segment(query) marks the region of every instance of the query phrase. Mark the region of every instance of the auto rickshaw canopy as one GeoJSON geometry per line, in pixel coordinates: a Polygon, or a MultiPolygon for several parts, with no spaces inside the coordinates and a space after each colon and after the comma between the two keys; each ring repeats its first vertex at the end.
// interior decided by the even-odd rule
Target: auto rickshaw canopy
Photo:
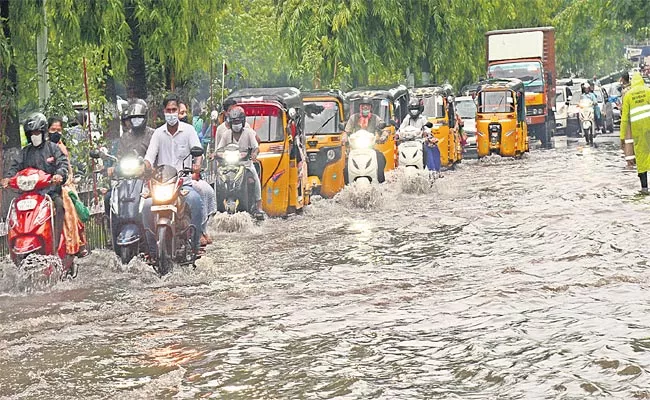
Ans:
{"type": "Polygon", "coordinates": [[[512,78],[506,79],[502,78],[500,79],[491,79],[484,81],[480,82],[477,88],[477,92],[493,89],[497,90],[502,89],[506,89],[511,90],[517,92],[525,92],[525,88],[523,83],[520,79],[512,78]]]}
{"type": "Polygon", "coordinates": [[[228,98],[234,100],[238,103],[247,103],[254,102],[258,103],[269,102],[276,102],[280,104],[285,111],[287,111],[292,108],[299,110],[303,109],[303,104],[300,90],[294,87],[280,87],[278,88],[250,88],[237,90],[229,95],[228,98]]]}
{"type": "Polygon", "coordinates": [[[347,99],[351,102],[359,99],[365,97],[375,100],[388,99],[392,101],[405,95],[410,95],[407,87],[403,85],[400,85],[396,87],[372,88],[358,88],[354,90],[347,93],[347,99]]]}

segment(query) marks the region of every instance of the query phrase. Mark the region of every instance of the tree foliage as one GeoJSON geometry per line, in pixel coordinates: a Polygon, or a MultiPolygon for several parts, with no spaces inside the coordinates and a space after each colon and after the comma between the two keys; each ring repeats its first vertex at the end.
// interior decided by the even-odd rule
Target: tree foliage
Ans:
{"type": "Polygon", "coordinates": [[[189,98],[208,96],[210,77],[219,86],[221,61],[226,60],[232,77],[237,77],[240,85],[265,86],[293,84],[303,87],[337,87],[345,90],[354,86],[405,83],[407,70],[420,81],[430,75],[433,82],[449,82],[458,87],[485,75],[485,32],[490,30],[550,25],[556,27],[557,67],[561,74],[598,74],[615,70],[623,64],[623,49],[625,42],[650,38],[650,2],[643,0],[343,0],[188,0],[169,1],[147,0],[1,0],[9,6],[8,18],[0,22],[11,29],[11,38],[0,35],[0,106],[24,113],[36,109],[38,104],[35,41],[45,21],[48,27],[48,59],[51,94],[45,111],[69,114],[73,101],[84,100],[82,68],[83,56],[88,60],[92,109],[101,110],[114,94],[113,81],[127,84],[126,93],[157,99],[170,89],[178,90],[189,98]],[[11,65],[17,71],[18,81],[9,83],[7,76],[11,65]]]}

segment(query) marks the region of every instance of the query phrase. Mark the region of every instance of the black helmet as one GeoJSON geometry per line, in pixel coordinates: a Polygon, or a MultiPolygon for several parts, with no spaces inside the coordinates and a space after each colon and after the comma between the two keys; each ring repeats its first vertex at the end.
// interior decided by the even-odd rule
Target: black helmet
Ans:
{"type": "Polygon", "coordinates": [[[408,108],[409,112],[409,113],[412,117],[416,117],[420,115],[423,111],[423,105],[421,100],[417,98],[412,98],[409,102],[408,108]]]}
{"type": "Polygon", "coordinates": [[[128,118],[139,117],[147,118],[148,112],[148,105],[144,100],[140,99],[134,99],[129,105],[126,112],[128,118]]]}
{"type": "Polygon", "coordinates": [[[39,131],[44,134],[47,132],[48,125],[46,117],[41,113],[37,112],[31,114],[25,121],[23,126],[25,134],[28,138],[30,137],[29,133],[33,131],[39,131]]]}
{"type": "Polygon", "coordinates": [[[245,112],[243,108],[239,106],[233,106],[228,112],[227,116],[229,125],[231,130],[236,133],[241,133],[246,122],[246,117],[245,112]]]}
{"type": "Polygon", "coordinates": [[[359,105],[367,104],[368,105],[372,105],[372,101],[370,97],[366,96],[363,96],[359,102],[359,105]]]}

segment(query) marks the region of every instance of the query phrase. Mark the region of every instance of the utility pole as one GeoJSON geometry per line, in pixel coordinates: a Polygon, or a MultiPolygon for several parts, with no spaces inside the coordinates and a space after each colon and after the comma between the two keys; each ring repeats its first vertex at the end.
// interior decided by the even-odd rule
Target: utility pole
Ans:
{"type": "Polygon", "coordinates": [[[46,0],[41,0],[42,4],[43,20],[43,27],[37,38],[37,66],[38,82],[39,104],[40,110],[44,109],[49,97],[49,78],[47,62],[47,46],[48,34],[46,14],[46,0]]]}

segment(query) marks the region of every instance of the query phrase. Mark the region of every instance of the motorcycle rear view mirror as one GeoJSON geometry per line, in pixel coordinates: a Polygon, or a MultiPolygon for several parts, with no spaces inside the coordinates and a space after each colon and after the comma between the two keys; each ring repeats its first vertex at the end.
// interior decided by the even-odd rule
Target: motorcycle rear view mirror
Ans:
{"type": "Polygon", "coordinates": [[[381,130],[386,128],[387,127],[386,123],[382,122],[379,122],[377,125],[377,129],[381,130]]]}
{"type": "Polygon", "coordinates": [[[94,159],[98,159],[102,156],[101,155],[99,151],[100,150],[94,149],[90,151],[90,157],[94,159]]]}
{"type": "Polygon", "coordinates": [[[392,127],[398,128],[398,126],[397,122],[392,119],[390,120],[389,121],[389,125],[394,126],[392,127]]]}
{"type": "Polygon", "coordinates": [[[196,146],[191,148],[190,153],[192,156],[193,157],[199,157],[203,155],[204,153],[204,151],[202,147],[196,146]]]}
{"type": "Polygon", "coordinates": [[[339,128],[342,132],[345,128],[345,123],[341,122],[340,124],[339,122],[339,128]]]}
{"type": "Polygon", "coordinates": [[[433,126],[433,125],[430,121],[428,122],[423,126],[427,128],[432,128],[433,126]]]}

